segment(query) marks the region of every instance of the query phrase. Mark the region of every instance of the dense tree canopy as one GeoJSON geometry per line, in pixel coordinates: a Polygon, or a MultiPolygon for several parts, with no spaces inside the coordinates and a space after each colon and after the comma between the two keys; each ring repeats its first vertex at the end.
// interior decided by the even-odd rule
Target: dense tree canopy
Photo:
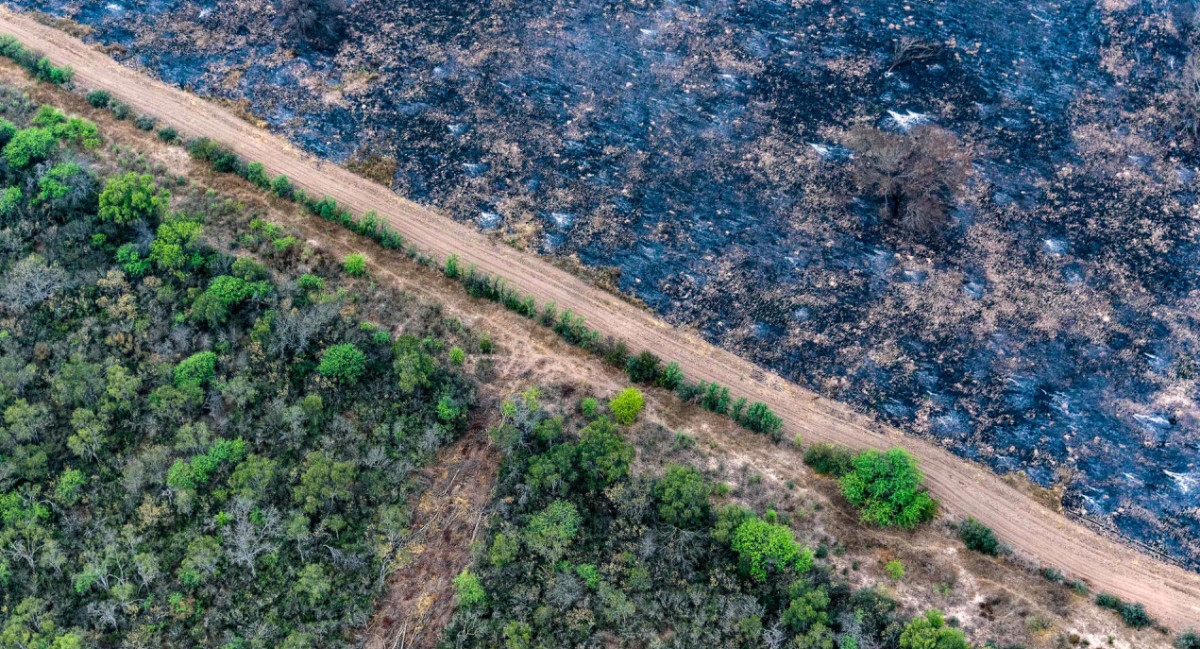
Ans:
{"type": "Polygon", "coordinates": [[[284,236],[277,227],[253,226],[239,205],[182,185],[176,197],[161,189],[170,179],[132,157],[119,162],[89,150],[91,129],[56,110],[37,110],[19,94],[0,92],[1,111],[10,122],[36,124],[11,132],[0,171],[0,467],[0,648],[138,647],[321,647],[342,644],[350,629],[361,628],[396,557],[394,544],[407,525],[411,473],[460,431],[472,397],[469,382],[438,355],[449,332],[440,316],[408,299],[379,304],[356,294],[333,260],[276,245],[284,236]],[[406,325],[404,343],[361,323],[357,310],[369,308],[406,325]],[[237,259],[213,244],[237,241],[237,259]]]}

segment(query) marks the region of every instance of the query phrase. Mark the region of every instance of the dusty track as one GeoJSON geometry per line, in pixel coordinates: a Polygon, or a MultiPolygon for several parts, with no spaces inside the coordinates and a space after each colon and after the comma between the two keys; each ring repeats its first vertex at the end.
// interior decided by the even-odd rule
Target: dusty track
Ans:
{"type": "Polygon", "coordinates": [[[1094,590],[1111,592],[1129,600],[1143,602],[1152,613],[1176,629],[1200,622],[1200,576],[1131,549],[1051,510],[982,467],[963,461],[931,442],[909,437],[804,389],[708,343],[602,291],[536,257],[494,242],[476,231],[397,196],[388,189],[301,152],[285,140],[252,125],[220,107],[122,66],[84,42],[0,7],[0,33],[11,33],[30,47],[44,51],[55,64],[70,64],[76,71],[76,83],[86,88],[105,88],[140,112],[158,116],[188,135],[205,135],[227,144],[246,159],[262,161],[271,174],[284,173],[307,192],[332,196],[358,213],[374,208],[417,247],[442,259],[453,253],[489,272],[502,275],[523,292],[573,310],[601,333],[624,337],[634,350],[647,349],[680,363],[687,376],[727,384],[734,393],[769,404],[784,420],[788,434],[800,433],[806,441],[831,441],[863,449],[902,446],[919,457],[932,492],[952,514],[974,516],[988,525],[1009,545],[1092,585],[1094,590]]]}

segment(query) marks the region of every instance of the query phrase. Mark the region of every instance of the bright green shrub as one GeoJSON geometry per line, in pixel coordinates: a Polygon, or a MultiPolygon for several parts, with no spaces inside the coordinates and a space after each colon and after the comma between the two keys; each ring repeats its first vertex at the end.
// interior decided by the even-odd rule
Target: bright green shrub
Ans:
{"type": "Polygon", "coordinates": [[[45,159],[51,156],[57,148],[58,141],[50,130],[34,127],[18,130],[3,148],[2,153],[10,165],[19,169],[23,169],[34,163],[45,159]]]}
{"type": "Polygon", "coordinates": [[[130,172],[109,180],[100,196],[100,204],[99,215],[101,220],[119,225],[131,225],[140,221],[152,222],[158,219],[169,206],[170,194],[166,189],[156,187],[151,176],[130,172]]]}
{"type": "Polygon", "coordinates": [[[860,518],[865,523],[883,527],[895,526],[909,528],[931,520],[936,512],[936,503],[922,487],[923,476],[916,466],[916,461],[904,449],[894,448],[884,453],[872,450],[864,451],[853,462],[853,470],[840,479],[841,490],[845,497],[860,510],[860,518]]]}
{"type": "Polygon", "coordinates": [[[644,406],[644,398],[640,390],[630,387],[619,392],[609,403],[609,408],[617,422],[624,425],[630,425],[636,421],[644,406]]]}
{"type": "Polygon", "coordinates": [[[469,609],[474,608],[482,604],[486,601],[486,594],[477,577],[468,570],[463,570],[453,581],[456,591],[456,600],[460,607],[469,609]]]}
{"type": "Polygon", "coordinates": [[[348,274],[354,277],[361,277],[367,273],[366,258],[361,254],[353,253],[348,255],[344,258],[342,266],[344,271],[348,274]]]}
{"type": "Polygon", "coordinates": [[[911,621],[900,636],[900,649],[971,649],[963,633],[956,629],[946,626],[942,613],[935,610],[929,610],[922,616],[918,616],[911,621]]]}

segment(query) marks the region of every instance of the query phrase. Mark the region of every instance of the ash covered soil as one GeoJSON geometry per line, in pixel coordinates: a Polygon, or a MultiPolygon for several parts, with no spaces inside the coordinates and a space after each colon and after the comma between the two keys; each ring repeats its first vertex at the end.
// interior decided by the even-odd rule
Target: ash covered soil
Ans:
{"type": "Polygon", "coordinates": [[[1003,473],[1022,471],[1038,486],[1062,488],[1066,510],[1200,568],[1200,426],[1196,401],[1200,368],[1200,222],[1194,189],[1200,161],[1179,79],[1200,32],[1195,7],[1180,1],[751,1],[729,2],[357,0],[338,15],[321,1],[242,2],[18,0],[9,4],[75,20],[119,59],[198,93],[232,100],[315,154],[350,165],[407,195],[513,243],[610,271],[602,275],[673,322],[693,326],[715,342],[833,398],[852,403],[1003,473]],[[931,171],[900,166],[909,190],[884,198],[858,171],[867,159],[881,160],[892,145],[943,130],[961,167],[945,192],[929,190],[931,171]],[[898,222],[892,201],[916,204],[922,190],[946,205],[936,234],[917,236],[898,222]]]}

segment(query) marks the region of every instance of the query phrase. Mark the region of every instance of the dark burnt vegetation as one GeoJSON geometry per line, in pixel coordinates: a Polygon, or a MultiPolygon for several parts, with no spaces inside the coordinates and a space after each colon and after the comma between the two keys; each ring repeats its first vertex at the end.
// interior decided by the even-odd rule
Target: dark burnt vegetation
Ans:
{"type": "Polygon", "coordinates": [[[343,40],[347,26],[345,21],[346,5],[345,0],[281,0],[278,12],[283,16],[281,26],[286,36],[294,42],[300,42],[319,51],[329,52],[336,50],[343,40]]]}
{"type": "Polygon", "coordinates": [[[896,38],[893,44],[890,59],[889,71],[895,70],[899,67],[909,64],[934,59],[942,53],[941,47],[937,44],[926,41],[916,36],[906,34],[896,38]]]}
{"type": "Polygon", "coordinates": [[[846,143],[855,153],[853,176],[858,190],[865,193],[878,203],[881,216],[886,224],[900,231],[903,237],[922,242],[936,242],[946,233],[954,198],[968,178],[970,160],[955,136],[944,129],[928,126],[919,126],[907,133],[896,133],[869,126],[853,128],[846,143]]]}

